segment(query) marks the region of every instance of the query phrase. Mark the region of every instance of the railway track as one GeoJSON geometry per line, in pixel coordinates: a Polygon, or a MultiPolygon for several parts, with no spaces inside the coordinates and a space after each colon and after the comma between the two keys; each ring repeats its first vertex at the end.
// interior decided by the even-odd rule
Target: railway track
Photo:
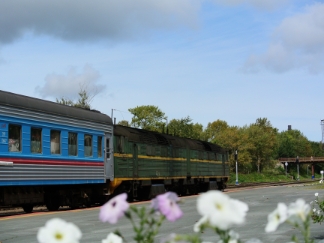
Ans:
{"type": "Polygon", "coordinates": [[[295,180],[293,181],[274,182],[264,182],[250,183],[242,182],[244,183],[239,183],[239,185],[232,184],[228,185],[227,184],[227,189],[231,189],[246,188],[256,188],[261,187],[280,186],[287,185],[304,184],[317,182],[314,180],[301,180],[299,181],[295,180]]]}
{"type": "MultiPolygon", "coordinates": [[[[269,182],[249,183],[241,183],[238,185],[233,184],[227,185],[225,192],[229,192],[233,190],[246,189],[252,188],[267,187],[275,186],[294,185],[301,184],[314,183],[318,181],[312,180],[303,180],[301,181],[277,182],[269,182]]],[[[23,210],[22,208],[13,208],[8,207],[4,208],[0,208],[0,219],[3,217],[14,216],[19,215],[26,214],[23,210]]],[[[46,207],[44,206],[35,206],[33,212],[33,213],[42,212],[46,212],[48,211],[46,207]]],[[[70,208],[66,206],[67,207],[61,207],[60,206],[59,211],[64,211],[71,210],[70,208]]]]}

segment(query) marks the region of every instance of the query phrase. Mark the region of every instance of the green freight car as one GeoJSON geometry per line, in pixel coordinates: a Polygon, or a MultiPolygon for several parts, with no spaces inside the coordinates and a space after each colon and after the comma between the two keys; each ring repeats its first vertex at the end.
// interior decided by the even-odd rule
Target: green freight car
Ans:
{"type": "Polygon", "coordinates": [[[114,179],[110,181],[110,194],[118,194],[126,191],[130,200],[135,199],[142,200],[149,199],[165,191],[173,191],[181,195],[188,195],[206,191],[212,189],[224,190],[229,177],[228,151],[218,145],[198,140],[177,137],[150,131],[117,125],[114,128],[113,150],[114,160],[114,179]]]}

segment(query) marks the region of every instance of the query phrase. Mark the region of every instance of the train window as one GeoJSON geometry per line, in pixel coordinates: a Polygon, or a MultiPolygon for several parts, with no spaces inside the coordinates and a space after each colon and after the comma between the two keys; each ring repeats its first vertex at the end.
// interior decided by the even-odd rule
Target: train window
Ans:
{"type": "Polygon", "coordinates": [[[84,135],[84,156],[88,157],[91,156],[92,156],[92,135],[86,135],[88,134],[84,135]]]}
{"type": "Polygon", "coordinates": [[[59,154],[61,153],[60,144],[61,136],[61,132],[56,130],[51,130],[50,134],[51,140],[51,154],[59,154]]]}
{"type": "Polygon", "coordinates": [[[31,141],[31,153],[42,153],[42,129],[38,128],[31,128],[31,138],[30,143],[31,141]]]}
{"type": "Polygon", "coordinates": [[[17,152],[21,151],[22,146],[21,145],[22,138],[21,133],[21,126],[19,125],[15,125],[9,124],[9,144],[8,142],[9,147],[9,151],[12,152],[17,152]]]}
{"type": "Polygon", "coordinates": [[[98,152],[97,150],[98,154],[98,157],[102,157],[102,137],[100,136],[98,136],[97,142],[97,146],[98,152]]]}
{"type": "Polygon", "coordinates": [[[110,157],[110,151],[111,153],[110,148],[110,141],[108,137],[106,140],[106,156],[108,160],[110,157]]]}
{"type": "Polygon", "coordinates": [[[77,141],[77,133],[69,132],[68,135],[68,155],[73,156],[77,156],[78,152],[77,141]]]}

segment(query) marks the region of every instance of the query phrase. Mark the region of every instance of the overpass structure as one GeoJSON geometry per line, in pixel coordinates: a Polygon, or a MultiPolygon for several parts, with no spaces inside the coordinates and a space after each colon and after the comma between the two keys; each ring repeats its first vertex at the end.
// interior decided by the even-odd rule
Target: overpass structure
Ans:
{"type": "MultiPolygon", "coordinates": [[[[294,158],[279,158],[279,162],[280,162],[287,166],[289,164],[294,164],[298,165],[303,164],[310,164],[311,166],[312,175],[312,179],[316,178],[315,177],[314,169],[314,165],[320,163],[324,163],[324,157],[298,157],[298,156],[294,158]]],[[[299,166],[298,169],[299,171],[299,166]]]]}

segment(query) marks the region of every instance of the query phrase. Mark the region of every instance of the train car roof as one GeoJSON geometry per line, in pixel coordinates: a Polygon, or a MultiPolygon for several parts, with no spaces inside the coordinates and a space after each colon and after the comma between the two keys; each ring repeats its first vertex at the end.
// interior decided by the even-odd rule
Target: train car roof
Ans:
{"type": "Polygon", "coordinates": [[[175,147],[183,148],[188,147],[191,149],[205,151],[220,152],[225,151],[225,149],[216,144],[211,143],[194,139],[185,138],[173,136],[167,134],[163,134],[146,130],[128,127],[119,125],[114,125],[114,135],[119,136],[123,136],[128,137],[129,142],[130,141],[150,144],[171,145],[175,147]]]}
{"type": "Polygon", "coordinates": [[[112,125],[112,119],[108,115],[92,110],[88,110],[81,108],[73,107],[49,101],[17,94],[12,93],[0,90],[0,106],[15,107],[13,108],[24,109],[36,112],[45,113],[53,115],[62,116],[75,119],[79,119],[87,121],[91,121],[99,123],[109,124],[112,125]]]}

